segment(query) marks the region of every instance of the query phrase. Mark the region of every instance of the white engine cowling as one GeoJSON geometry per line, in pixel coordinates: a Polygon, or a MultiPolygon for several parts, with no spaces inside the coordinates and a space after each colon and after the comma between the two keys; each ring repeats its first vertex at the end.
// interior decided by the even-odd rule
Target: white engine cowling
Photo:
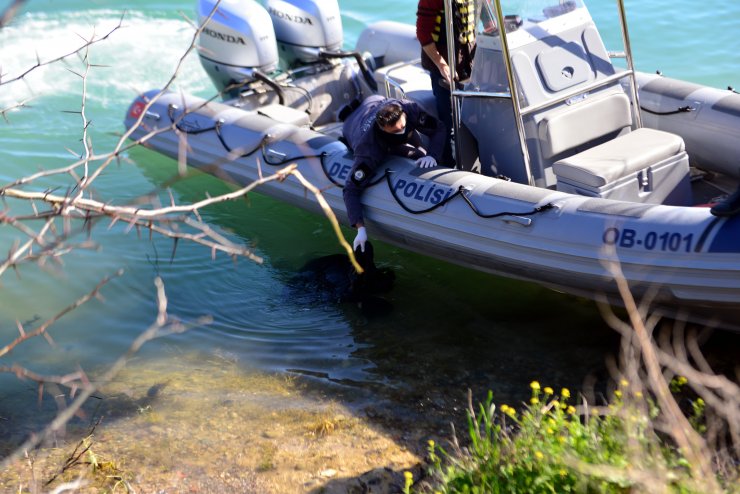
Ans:
{"type": "Polygon", "coordinates": [[[318,50],[335,51],[342,49],[343,33],[340,11],[337,0],[264,0],[265,6],[270,15],[279,47],[281,57],[290,67],[297,62],[311,63],[318,60],[318,50]]]}
{"type": "MultiPolygon", "coordinates": [[[[255,71],[269,73],[278,69],[278,54],[275,33],[270,16],[265,8],[255,0],[222,0],[216,11],[204,27],[198,39],[198,53],[202,65],[217,87],[222,89],[236,82],[247,82],[255,79],[255,71]]],[[[210,16],[217,3],[217,0],[198,0],[198,19],[201,24],[210,16]]]]}

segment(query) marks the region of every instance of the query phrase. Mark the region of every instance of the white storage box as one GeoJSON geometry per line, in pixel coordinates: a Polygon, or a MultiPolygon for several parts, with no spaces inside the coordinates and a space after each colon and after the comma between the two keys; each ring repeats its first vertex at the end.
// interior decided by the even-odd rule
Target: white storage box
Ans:
{"type": "Polygon", "coordinates": [[[553,170],[557,178],[557,190],[581,195],[644,203],[690,206],[692,202],[688,156],[685,151],[683,139],[677,135],[643,127],[615,139],[554,163],[553,170]]]}

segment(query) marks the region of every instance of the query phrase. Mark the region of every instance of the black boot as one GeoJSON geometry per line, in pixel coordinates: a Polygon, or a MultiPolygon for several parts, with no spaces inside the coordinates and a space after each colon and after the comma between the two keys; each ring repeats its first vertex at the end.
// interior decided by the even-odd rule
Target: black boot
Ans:
{"type": "Polygon", "coordinates": [[[710,211],[712,215],[723,217],[733,216],[740,213],[740,187],[735,192],[722,201],[713,206],[710,211]]]}

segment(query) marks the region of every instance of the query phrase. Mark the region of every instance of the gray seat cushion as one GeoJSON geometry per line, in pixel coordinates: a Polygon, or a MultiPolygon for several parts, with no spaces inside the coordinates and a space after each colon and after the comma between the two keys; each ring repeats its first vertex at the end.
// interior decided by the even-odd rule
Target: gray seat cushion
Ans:
{"type": "Polygon", "coordinates": [[[553,164],[553,171],[558,178],[594,187],[601,187],[675,155],[684,150],[684,142],[682,138],[674,134],[653,129],[641,128],[600,145],[559,161],[553,164]]]}
{"type": "Polygon", "coordinates": [[[583,100],[573,105],[547,113],[538,124],[538,129],[542,152],[547,159],[571,149],[612,133],[617,132],[631,125],[632,119],[629,99],[620,89],[618,92],[583,100]]]}

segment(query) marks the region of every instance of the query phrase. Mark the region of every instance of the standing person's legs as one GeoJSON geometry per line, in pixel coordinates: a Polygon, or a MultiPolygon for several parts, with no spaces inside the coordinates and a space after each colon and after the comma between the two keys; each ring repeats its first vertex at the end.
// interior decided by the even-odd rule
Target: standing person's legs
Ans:
{"type": "Polygon", "coordinates": [[[430,71],[430,75],[433,93],[435,97],[438,116],[439,120],[447,127],[447,137],[445,146],[442,157],[442,165],[455,167],[455,159],[452,152],[452,142],[453,136],[452,115],[451,96],[450,91],[441,75],[438,71],[430,71]]]}

